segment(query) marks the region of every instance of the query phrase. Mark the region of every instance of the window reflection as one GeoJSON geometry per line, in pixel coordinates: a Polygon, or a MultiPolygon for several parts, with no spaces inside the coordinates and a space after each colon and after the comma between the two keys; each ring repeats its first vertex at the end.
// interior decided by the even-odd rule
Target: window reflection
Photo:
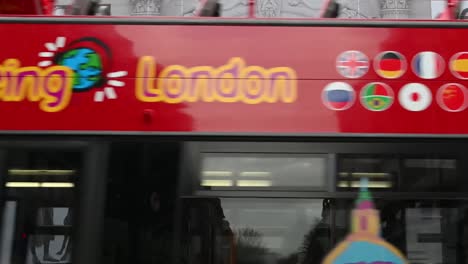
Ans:
{"type": "Polygon", "coordinates": [[[306,258],[310,260],[313,254],[306,254],[307,249],[313,248],[315,255],[323,256],[329,247],[329,214],[323,210],[323,200],[270,199],[227,199],[208,198],[187,200],[186,222],[192,223],[192,229],[187,231],[191,241],[189,255],[194,256],[190,261],[194,263],[202,263],[198,260],[207,258],[205,249],[212,247],[220,254],[216,263],[233,263],[227,260],[234,259],[236,264],[296,263],[302,259],[306,258]],[[223,238],[224,243],[215,243],[202,231],[207,229],[218,230],[218,236],[223,238]],[[211,214],[211,218],[207,219],[210,211],[216,211],[218,214],[211,214]]]}
{"type": "Polygon", "coordinates": [[[27,257],[26,263],[29,264],[43,263],[58,262],[63,262],[70,263],[71,259],[70,252],[64,250],[69,242],[67,240],[67,236],[59,235],[32,235],[29,239],[30,250],[27,257]]]}
{"type": "Polygon", "coordinates": [[[343,155],[339,160],[338,170],[339,168],[337,187],[345,189],[350,188],[360,188],[360,179],[364,177],[369,179],[368,187],[371,189],[378,189],[380,190],[391,189],[395,187],[395,177],[398,173],[399,169],[398,159],[391,157],[377,157],[352,155],[352,156],[343,155]]]}
{"type": "Polygon", "coordinates": [[[405,211],[405,221],[410,228],[407,228],[406,236],[407,248],[407,256],[410,261],[421,261],[424,263],[443,263],[443,253],[442,228],[442,223],[441,223],[443,211],[450,214],[450,208],[442,211],[441,208],[407,208],[405,211]]]}
{"type": "Polygon", "coordinates": [[[338,166],[337,187],[342,190],[359,188],[359,180],[364,177],[369,179],[369,188],[381,191],[389,190],[400,191],[429,191],[433,192],[444,191],[458,191],[463,190],[463,187],[456,183],[459,178],[459,159],[451,157],[441,157],[437,155],[426,155],[410,157],[401,155],[372,156],[368,155],[341,155],[338,160],[338,166]]]}
{"type": "Polygon", "coordinates": [[[425,158],[411,158],[407,159],[404,159],[402,163],[401,174],[402,189],[408,191],[414,190],[425,191],[446,191],[455,190],[457,185],[458,163],[456,159],[425,158]]]}
{"type": "MultiPolygon", "coordinates": [[[[181,241],[190,241],[187,245],[187,263],[205,263],[209,259],[214,259],[216,264],[320,264],[326,253],[346,236],[350,229],[350,214],[354,206],[354,200],[338,199],[297,199],[209,198],[184,199],[184,222],[185,227],[181,241]]],[[[452,200],[408,200],[378,199],[374,201],[381,217],[382,236],[402,251],[412,263],[436,263],[445,264],[466,263],[468,248],[468,202],[452,200]]]]}
{"type": "Polygon", "coordinates": [[[19,264],[58,263],[71,263],[72,243],[70,238],[73,215],[73,210],[71,206],[73,202],[75,182],[81,168],[82,157],[80,152],[57,151],[27,150],[14,149],[7,152],[5,185],[6,197],[5,207],[3,208],[4,218],[1,241],[2,249],[1,253],[2,263],[19,264]]]}
{"type": "Polygon", "coordinates": [[[48,207],[44,208],[39,208],[37,216],[38,216],[38,225],[43,226],[71,226],[72,222],[72,215],[71,208],[63,207],[56,207],[54,208],[48,207]]]}
{"type": "MultiPolygon", "coordinates": [[[[468,249],[468,233],[467,224],[468,220],[466,213],[467,203],[455,201],[432,201],[422,200],[404,201],[386,200],[380,199],[375,201],[381,217],[382,236],[391,243],[400,249],[407,257],[411,263],[439,263],[443,264],[466,263],[465,254],[468,249]]],[[[337,201],[337,216],[341,215],[349,217],[350,210],[353,210],[353,201],[337,201]]],[[[347,227],[348,231],[350,227],[348,221],[347,227]]],[[[345,237],[340,237],[339,240],[343,239],[345,237]]]]}
{"type": "Polygon", "coordinates": [[[17,202],[13,201],[8,201],[4,204],[3,213],[2,223],[1,230],[1,240],[0,263],[10,263],[12,259],[13,245],[13,241],[15,237],[15,225],[17,206],[17,202]]]}
{"type": "Polygon", "coordinates": [[[72,223],[72,212],[71,208],[53,208],[49,207],[47,208],[40,208],[37,212],[37,232],[47,234],[33,235],[30,239],[30,258],[38,260],[42,262],[71,261],[71,246],[70,235],[69,233],[62,235],[52,235],[57,232],[54,227],[71,227],[72,223]]]}
{"type": "Polygon", "coordinates": [[[303,187],[324,188],[326,181],[326,158],[318,155],[296,155],[292,154],[288,155],[262,154],[233,154],[207,153],[203,157],[201,176],[201,185],[205,187],[303,187]]]}

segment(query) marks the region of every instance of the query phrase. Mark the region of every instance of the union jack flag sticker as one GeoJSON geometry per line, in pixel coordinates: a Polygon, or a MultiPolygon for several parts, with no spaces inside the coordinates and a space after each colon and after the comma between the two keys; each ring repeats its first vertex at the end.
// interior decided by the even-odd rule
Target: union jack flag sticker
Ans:
{"type": "Polygon", "coordinates": [[[359,78],[363,76],[368,72],[369,68],[369,60],[366,55],[359,51],[345,51],[338,56],[336,62],[336,66],[338,73],[347,78],[359,78]]]}

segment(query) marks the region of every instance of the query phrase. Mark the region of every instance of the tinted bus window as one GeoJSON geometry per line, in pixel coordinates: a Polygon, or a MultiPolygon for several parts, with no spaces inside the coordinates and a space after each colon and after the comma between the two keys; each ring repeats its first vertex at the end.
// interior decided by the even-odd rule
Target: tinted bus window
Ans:
{"type": "Polygon", "coordinates": [[[81,153],[70,151],[24,150],[11,150],[6,152],[6,175],[5,179],[6,202],[3,210],[2,235],[1,241],[2,247],[0,254],[2,263],[22,264],[56,262],[71,262],[72,248],[71,229],[74,217],[73,210],[76,181],[79,177],[82,167],[82,160],[81,153]]]}
{"type": "Polygon", "coordinates": [[[369,179],[369,188],[377,188],[383,190],[391,190],[395,188],[395,177],[397,176],[399,169],[398,159],[387,157],[363,156],[342,156],[338,161],[338,174],[337,187],[341,189],[354,188],[359,188],[359,179],[364,177],[369,179]]]}
{"type": "Polygon", "coordinates": [[[244,198],[240,199],[218,198],[200,198],[184,200],[184,210],[183,223],[187,223],[182,232],[182,241],[187,241],[189,246],[187,262],[196,264],[215,263],[236,264],[297,263],[305,258],[309,261],[303,263],[317,263],[330,248],[330,216],[328,211],[323,209],[323,200],[287,199],[260,199],[244,198]],[[314,248],[315,252],[306,256],[306,252],[309,247],[314,248]]]}
{"type": "Polygon", "coordinates": [[[318,189],[323,189],[326,185],[326,168],[327,160],[325,156],[315,155],[283,154],[237,154],[207,153],[202,156],[201,180],[200,185],[207,188],[224,187],[255,187],[259,188],[276,187],[308,187],[318,189]]]}
{"type": "Polygon", "coordinates": [[[465,263],[468,237],[468,197],[457,185],[462,185],[466,162],[465,143],[451,144],[454,149],[441,149],[446,144],[407,143],[401,144],[389,143],[297,142],[291,143],[259,142],[128,142],[112,142],[106,190],[107,202],[104,229],[103,254],[100,263],[124,264],[129,263],[143,264],[158,263],[229,264],[319,264],[324,256],[345,237],[350,228],[350,212],[355,206],[355,192],[361,176],[369,178],[376,208],[380,211],[382,236],[400,249],[414,263],[438,263],[442,264],[465,263]],[[193,186],[193,181],[200,183],[208,180],[230,181],[231,186],[193,186]],[[347,184],[333,189],[328,187],[327,175],[335,178],[337,184],[347,184]],[[248,189],[238,185],[238,181],[247,179],[258,186],[248,189]],[[268,186],[261,186],[255,181],[269,181],[268,186]],[[312,189],[304,191],[301,186],[312,189]]]}
{"type": "Polygon", "coordinates": [[[401,191],[410,192],[414,191],[439,192],[461,191],[465,190],[462,183],[463,176],[459,166],[459,161],[457,157],[445,157],[437,155],[416,155],[412,156],[404,155],[386,155],[382,156],[358,155],[342,155],[338,160],[338,165],[337,188],[342,190],[359,188],[359,182],[360,178],[365,177],[369,179],[369,187],[381,191],[401,191]]]}
{"type": "Polygon", "coordinates": [[[175,218],[177,206],[176,202],[178,170],[180,163],[180,147],[178,143],[138,143],[134,142],[126,143],[117,142],[112,144],[110,157],[106,190],[106,204],[104,224],[103,247],[102,257],[99,263],[112,264],[122,264],[133,263],[137,264],[172,263],[174,257],[181,258],[179,253],[176,257],[173,251],[175,242],[183,244],[181,241],[175,239],[175,225],[180,222],[175,218]]]}
{"type": "MultiPolygon", "coordinates": [[[[407,257],[410,263],[440,263],[444,264],[461,263],[466,263],[466,252],[468,248],[468,213],[467,209],[468,204],[466,201],[444,200],[410,200],[376,199],[375,202],[377,207],[380,212],[382,232],[382,236],[388,241],[400,249],[407,257]]],[[[354,201],[343,201],[337,201],[336,217],[336,226],[343,226],[347,232],[350,229],[349,220],[349,215],[354,205],[354,201]]],[[[345,237],[337,237],[339,240],[345,237]]]]}

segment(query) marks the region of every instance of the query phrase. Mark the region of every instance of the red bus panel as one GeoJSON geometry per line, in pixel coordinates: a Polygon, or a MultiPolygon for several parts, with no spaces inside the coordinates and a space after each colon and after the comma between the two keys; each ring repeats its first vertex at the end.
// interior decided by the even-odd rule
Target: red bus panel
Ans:
{"type": "Polygon", "coordinates": [[[291,133],[468,134],[468,94],[467,90],[468,66],[467,29],[434,28],[320,27],[174,25],[102,25],[80,24],[2,24],[0,33],[3,37],[0,55],[0,130],[48,131],[52,130],[79,131],[213,132],[260,133],[291,133]]]}

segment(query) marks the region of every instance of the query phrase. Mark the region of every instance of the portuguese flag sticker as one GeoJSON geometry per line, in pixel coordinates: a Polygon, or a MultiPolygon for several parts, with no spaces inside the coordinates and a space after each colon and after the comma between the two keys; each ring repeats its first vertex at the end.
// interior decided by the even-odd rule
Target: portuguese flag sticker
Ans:
{"type": "Polygon", "coordinates": [[[371,111],[384,111],[388,109],[393,103],[394,99],[394,94],[392,89],[386,84],[377,82],[373,82],[368,84],[362,88],[360,96],[361,104],[367,109],[371,111]]]}
{"type": "Polygon", "coordinates": [[[374,62],[374,68],[378,75],[384,78],[389,79],[395,79],[400,77],[406,72],[407,68],[407,64],[406,60],[403,55],[397,52],[391,51],[387,51],[382,53],[377,56],[374,62]]]}

